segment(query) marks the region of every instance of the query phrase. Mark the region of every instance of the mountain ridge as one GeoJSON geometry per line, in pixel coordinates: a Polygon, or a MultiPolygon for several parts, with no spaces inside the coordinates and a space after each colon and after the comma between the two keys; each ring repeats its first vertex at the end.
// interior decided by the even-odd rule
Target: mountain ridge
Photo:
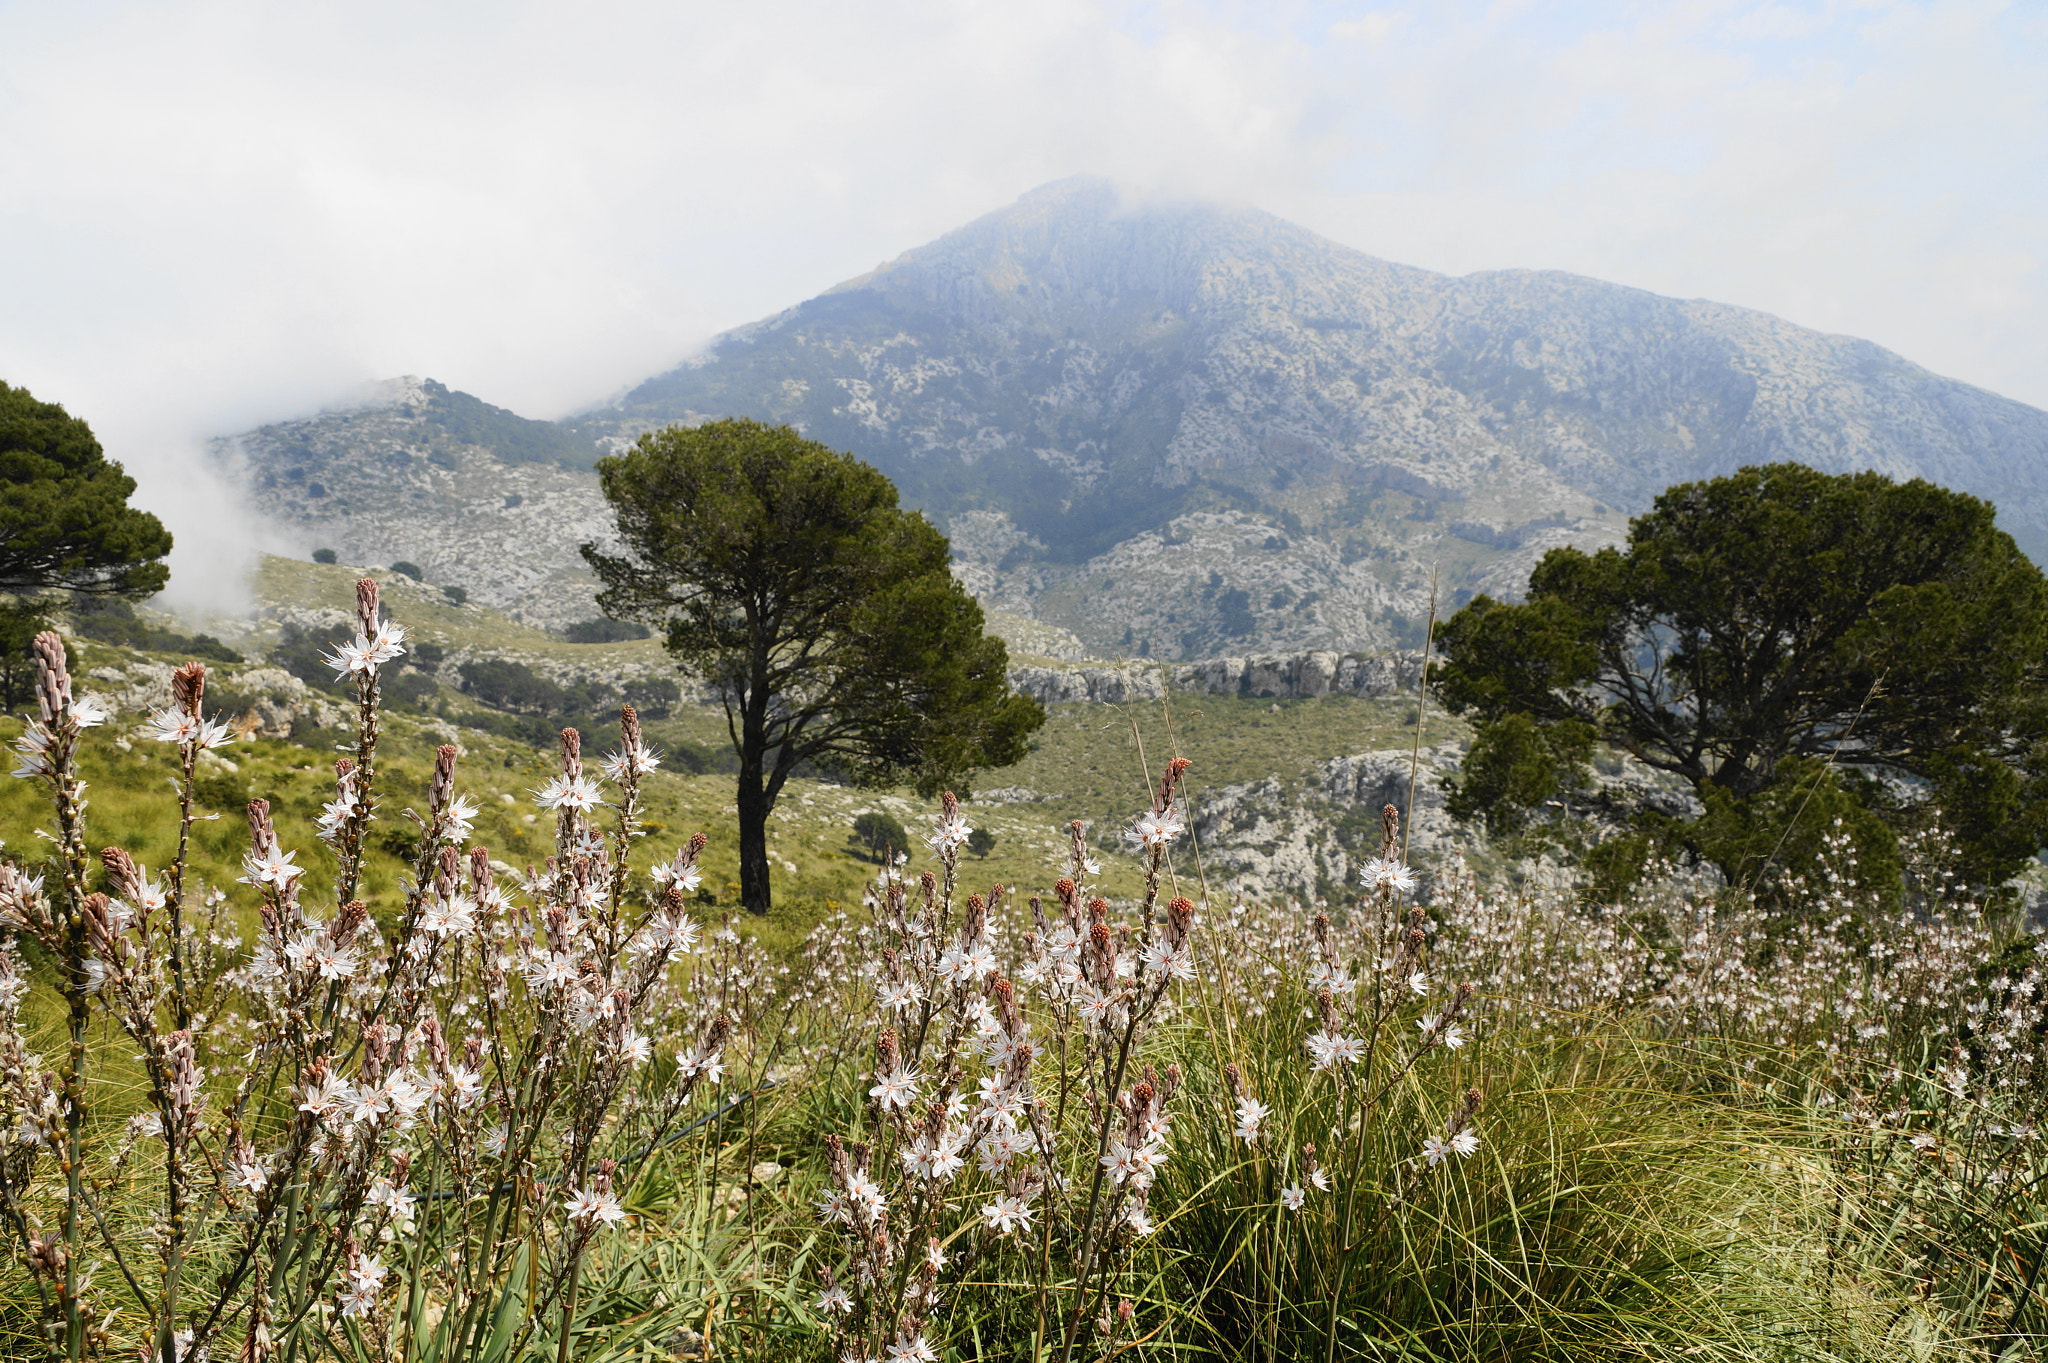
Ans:
{"type": "MultiPolygon", "coordinates": [[[[1254,209],[1169,199],[1126,203],[1106,181],[1058,181],[799,304],[721,335],[698,355],[558,424],[579,450],[616,449],[653,426],[733,415],[787,423],[877,465],[954,540],[958,575],[987,605],[1076,636],[1092,653],[1179,659],[1259,651],[1376,649],[1417,641],[1434,581],[1446,608],[1477,591],[1513,596],[1548,548],[1612,544],[1664,486],[1789,457],[1833,472],[1863,467],[1993,496],[2005,525],[2038,560],[2048,548],[2048,414],[1935,374],[1867,341],[1815,332],[1749,308],[1665,296],[1555,270],[1500,270],[1453,277],[1381,260],[1254,209]]],[[[442,550],[424,511],[454,504],[437,493],[353,521],[361,559],[417,543],[442,550]]],[[[555,581],[558,614],[589,586],[554,547],[539,545],[517,571],[478,572],[495,583],[555,581]]],[[[320,518],[273,479],[274,509],[312,527],[320,518]]],[[[578,526],[602,511],[591,480],[571,497],[578,526]]],[[[450,455],[489,461],[488,443],[450,455]]]]}

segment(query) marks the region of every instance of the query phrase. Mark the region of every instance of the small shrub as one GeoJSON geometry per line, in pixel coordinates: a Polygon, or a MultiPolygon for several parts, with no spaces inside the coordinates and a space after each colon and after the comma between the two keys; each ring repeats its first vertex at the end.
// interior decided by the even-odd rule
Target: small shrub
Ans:
{"type": "Polygon", "coordinates": [[[349,736],[344,730],[322,727],[313,716],[302,714],[292,719],[289,732],[289,741],[297,746],[325,750],[334,749],[349,736]]]}
{"type": "Polygon", "coordinates": [[[651,630],[638,623],[604,619],[594,619],[571,624],[564,632],[565,641],[577,644],[606,644],[651,638],[651,630]]]}
{"type": "Polygon", "coordinates": [[[419,565],[403,560],[391,563],[390,568],[392,572],[402,574],[417,582],[423,580],[423,571],[419,565]]]}
{"type": "Polygon", "coordinates": [[[224,771],[209,771],[195,775],[193,786],[195,804],[211,812],[235,814],[240,812],[248,799],[246,783],[238,776],[224,771]]]}
{"type": "Polygon", "coordinates": [[[338,554],[333,548],[315,548],[312,554],[312,561],[319,564],[332,565],[338,563],[338,554]]]}
{"type": "Polygon", "coordinates": [[[568,708],[568,694],[563,688],[534,671],[530,666],[513,660],[484,658],[472,660],[463,667],[463,690],[500,709],[529,714],[559,713],[568,708]]]}
{"type": "Polygon", "coordinates": [[[980,859],[985,859],[997,844],[997,836],[985,828],[974,828],[969,834],[966,845],[968,851],[980,859]]]}
{"type": "Polygon", "coordinates": [[[438,685],[428,676],[416,670],[407,669],[393,674],[384,684],[382,694],[389,703],[416,710],[422,709],[439,691],[438,685]]]}
{"type": "Polygon", "coordinates": [[[909,850],[909,836],[901,822],[889,814],[878,811],[871,811],[857,816],[853,825],[853,840],[874,859],[879,862],[891,851],[904,852],[909,850]]]}
{"type": "Polygon", "coordinates": [[[128,602],[118,598],[101,598],[76,594],[69,608],[73,627],[78,634],[94,641],[148,651],[185,654],[188,658],[231,663],[243,662],[242,655],[208,634],[186,635],[145,622],[128,602]]]}
{"type": "Polygon", "coordinates": [[[638,710],[644,719],[658,719],[666,717],[681,699],[680,687],[675,681],[665,678],[629,680],[624,687],[624,699],[638,710]]]}
{"type": "Polygon", "coordinates": [[[738,771],[738,756],[729,745],[703,745],[679,739],[668,747],[666,761],[671,767],[687,771],[693,774],[730,774],[738,771]]]}
{"type": "Polygon", "coordinates": [[[343,689],[332,667],[324,661],[324,655],[331,654],[336,646],[352,637],[352,632],[345,627],[333,627],[324,632],[316,632],[288,621],[281,629],[279,642],[269,655],[270,661],[316,690],[331,694],[340,693],[343,689]]]}

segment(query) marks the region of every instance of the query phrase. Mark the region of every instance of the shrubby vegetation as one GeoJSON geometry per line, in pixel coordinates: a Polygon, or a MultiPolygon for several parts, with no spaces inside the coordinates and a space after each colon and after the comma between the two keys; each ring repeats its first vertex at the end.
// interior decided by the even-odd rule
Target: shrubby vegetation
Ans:
{"type": "MultiPolygon", "coordinates": [[[[69,611],[70,623],[77,634],[87,639],[142,650],[177,653],[202,660],[238,664],[243,661],[242,655],[209,634],[185,635],[170,629],[149,625],[140,618],[130,604],[120,598],[73,597],[69,611]]],[[[9,705],[16,703],[10,695],[9,705]]]]}
{"type": "Polygon", "coordinates": [[[569,643],[584,644],[605,644],[650,638],[652,632],[647,626],[632,622],[600,618],[570,624],[564,632],[564,637],[569,643]]]}

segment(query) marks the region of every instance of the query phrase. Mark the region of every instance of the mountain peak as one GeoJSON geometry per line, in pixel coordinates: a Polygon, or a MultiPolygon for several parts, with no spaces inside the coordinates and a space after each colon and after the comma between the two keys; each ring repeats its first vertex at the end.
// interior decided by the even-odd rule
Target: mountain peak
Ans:
{"type": "Polygon", "coordinates": [[[1497,270],[1455,278],[1374,258],[1256,209],[1131,192],[1096,176],[1057,180],[787,312],[719,339],[698,361],[645,382],[589,423],[600,434],[725,414],[789,423],[876,464],[954,535],[985,599],[1073,630],[1101,652],[1148,642],[1158,656],[1219,651],[1236,639],[1296,647],[1359,647],[1388,642],[1400,618],[1421,615],[1431,571],[1447,576],[1446,592],[1517,594],[1540,553],[1560,543],[1611,543],[1664,486],[1777,459],[1919,477],[1996,498],[2005,524],[2033,553],[2048,549],[2048,415],[1936,376],[1867,342],[1819,334],[1743,308],[1676,299],[1552,270],[1497,270]],[[1195,576],[1157,575],[1177,556],[1195,576]]]}
{"type": "MultiPolygon", "coordinates": [[[[595,526],[603,521],[588,461],[653,426],[731,415],[784,423],[877,465],[953,538],[958,572],[987,606],[1074,633],[1096,654],[1183,658],[1294,649],[1367,650],[1418,639],[1434,581],[1451,607],[1475,591],[1513,597],[1547,549],[1613,543],[1662,488],[1750,464],[1794,460],[1834,473],[1867,468],[1987,496],[2029,553],[2048,551],[2048,414],[1939,377],[1874,345],[1722,304],[1680,300],[1555,271],[1499,270],[1455,278],[1376,259],[1258,210],[1127,191],[1096,177],[1056,181],[822,295],[718,339],[705,354],[563,427],[525,421],[422,379],[379,429],[383,453],[352,461],[324,451],[364,446],[372,422],[266,435],[281,502],[317,478],[327,495],[305,503],[309,523],[347,511],[354,541],[327,530],[329,544],[453,550],[393,496],[457,497],[486,453],[529,485],[523,504],[481,507],[467,519],[492,531],[524,525],[542,496],[595,526]]],[[[483,596],[520,592],[549,550],[525,545],[474,584],[483,596]]],[[[588,594],[566,550],[544,573],[588,594]]]]}

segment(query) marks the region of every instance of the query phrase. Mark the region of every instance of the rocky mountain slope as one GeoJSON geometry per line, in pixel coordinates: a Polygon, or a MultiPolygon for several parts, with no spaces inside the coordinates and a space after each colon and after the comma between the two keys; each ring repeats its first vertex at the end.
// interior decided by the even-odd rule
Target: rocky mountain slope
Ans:
{"type": "Polygon", "coordinates": [[[383,566],[402,561],[421,567],[428,583],[456,588],[520,621],[551,629],[595,616],[592,583],[576,547],[607,532],[613,521],[590,468],[599,452],[588,440],[552,423],[522,418],[426,378],[393,379],[331,410],[214,441],[211,452],[273,524],[299,536],[304,551],[331,548],[343,564],[383,566]]]}
{"type": "Polygon", "coordinates": [[[734,414],[787,422],[879,465],[952,536],[962,580],[1054,656],[1193,658],[1261,651],[1378,649],[1417,641],[1433,573],[1449,606],[1477,590],[1512,594],[1548,547],[1610,543],[1663,486],[1773,459],[1926,478],[1993,498],[2006,525],[2036,557],[2048,556],[2048,414],[1937,376],[1875,346],[1718,303],[1677,300],[1557,272],[1501,271],[1454,278],[1378,260],[1257,211],[1188,203],[1125,204],[1109,184],[1061,181],[784,313],[722,336],[701,355],[558,427],[517,420],[419,380],[395,385],[383,403],[228,441],[264,507],[357,562],[407,558],[538,624],[587,616],[588,585],[573,550],[607,520],[585,467],[593,456],[660,424],[734,414]]]}

